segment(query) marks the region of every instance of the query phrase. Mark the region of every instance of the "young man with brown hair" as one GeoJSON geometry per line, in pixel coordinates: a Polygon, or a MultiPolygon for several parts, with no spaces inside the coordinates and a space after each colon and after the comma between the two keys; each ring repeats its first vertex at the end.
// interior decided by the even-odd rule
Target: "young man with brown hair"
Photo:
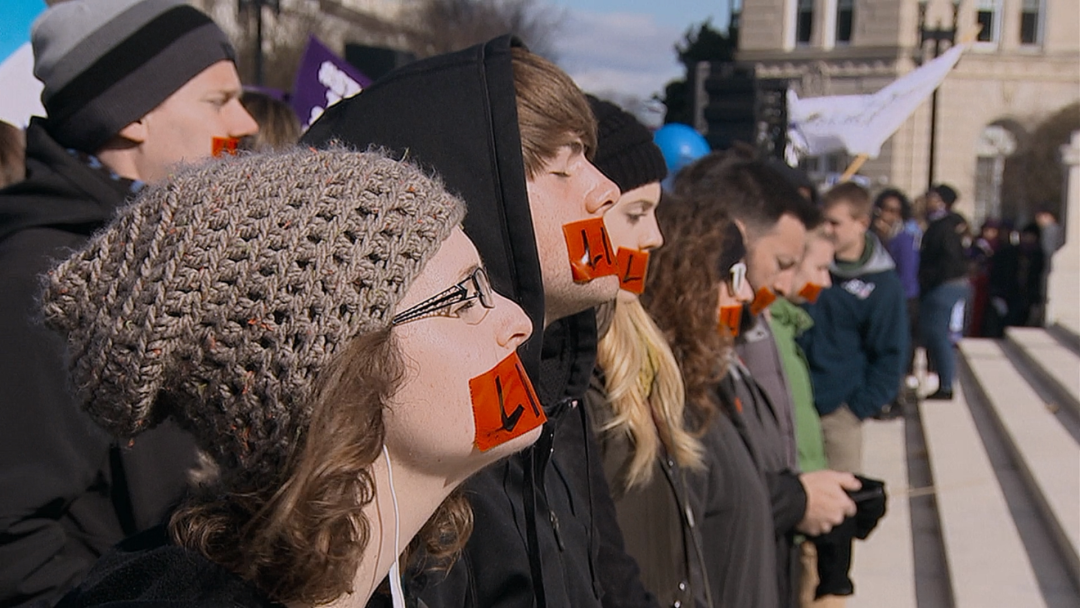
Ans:
{"type": "Polygon", "coordinates": [[[857,473],[862,469],[862,443],[861,422],[877,413],[896,397],[904,365],[908,339],[904,294],[891,257],[870,229],[872,204],[867,189],[849,181],[835,187],[823,197],[823,215],[836,249],[831,274],[833,287],[822,292],[816,303],[805,305],[815,325],[799,339],[810,367],[816,408],[820,414],[828,465],[833,469],[857,473]]]}
{"type": "Polygon", "coordinates": [[[536,445],[477,474],[463,486],[473,507],[475,528],[464,553],[448,572],[434,572],[414,580],[414,591],[429,607],[545,607],[656,606],[641,584],[636,565],[623,549],[613,505],[582,400],[594,367],[596,340],[594,306],[616,297],[618,278],[600,271],[597,256],[603,257],[603,242],[591,241],[587,258],[571,257],[566,226],[586,219],[600,222],[620,192],[589,160],[596,143],[596,126],[585,97],[564,72],[505,36],[462,51],[426,59],[392,72],[360,94],[329,109],[311,128],[303,140],[319,146],[337,140],[359,148],[377,144],[434,170],[469,206],[463,227],[478,248],[496,290],[516,301],[529,315],[536,331],[519,350],[549,418],[536,445]]]}

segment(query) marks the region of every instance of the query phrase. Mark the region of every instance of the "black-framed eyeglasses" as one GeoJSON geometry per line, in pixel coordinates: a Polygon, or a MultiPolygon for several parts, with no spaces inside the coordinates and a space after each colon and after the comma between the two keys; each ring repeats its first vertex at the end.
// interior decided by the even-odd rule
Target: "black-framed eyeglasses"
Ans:
{"type": "Polygon", "coordinates": [[[747,269],[745,262],[739,261],[730,268],[730,274],[727,280],[731,295],[736,296],[742,288],[743,283],[745,280],[747,269]]]}
{"type": "Polygon", "coordinates": [[[477,267],[468,277],[451,287],[395,315],[390,324],[395,326],[430,316],[443,315],[460,318],[471,325],[480,323],[490,309],[494,308],[494,300],[492,288],[486,271],[481,267],[477,267]]]}

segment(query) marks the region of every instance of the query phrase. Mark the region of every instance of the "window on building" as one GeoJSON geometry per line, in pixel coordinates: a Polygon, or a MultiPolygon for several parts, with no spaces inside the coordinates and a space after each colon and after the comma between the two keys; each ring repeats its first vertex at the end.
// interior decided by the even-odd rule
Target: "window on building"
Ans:
{"type": "Polygon", "coordinates": [[[1005,166],[1008,159],[1017,149],[1016,136],[1002,125],[990,125],[983,130],[976,142],[975,201],[974,220],[977,225],[987,218],[1002,219],[1003,213],[1002,186],[1004,182],[1005,166]]]}
{"type": "Polygon", "coordinates": [[[796,11],[795,35],[796,44],[805,45],[811,42],[812,27],[814,14],[814,0],[797,0],[796,11]]]}
{"type": "Polygon", "coordinates": [[[982,26],[976,41],[982,42],[995,43],[999,41],[999,35],[1001,16],[1001,0],[976,0],[976,19],[978,24],[982,26]]]}
{"type": "Polygon", "coordinates": [[[850,43],[852,39],[853,28],[854,24],[854,0],[837,0],[836,29],[835,39],[837,43],[850,43]]]}
{"type": "Polygon", "coordinates": [[[1020,38],[1021,44],[1026,44],[1031,45],[1040,43],[1040,11],[1042,0],[1023,0],[1021,7],[1020,38]]]}

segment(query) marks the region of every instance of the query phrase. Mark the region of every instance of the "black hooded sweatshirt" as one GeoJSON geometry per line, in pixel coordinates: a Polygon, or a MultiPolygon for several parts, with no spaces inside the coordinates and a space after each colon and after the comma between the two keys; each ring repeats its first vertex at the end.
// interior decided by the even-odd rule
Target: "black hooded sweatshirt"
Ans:
{"type": "Polygon", "coordinates": [[[596,331],[592,310],[555,322],[544,331],[544,291],[528,201],[517,114],[510,49],[518,43],[506,35],[483,45],[413,63],[389,74],[359,94],[332,107],[310,128],[303,141],[320,146],[336,140],[359,149],[377,145],[434,170],[469,205],[464,227],[484,261],[495,289],[519,303],[533,322],[534,334],[518,351],[535,384],[549,419],[537,444],[482,471],[464,484],[475,514],[475,529],[462,556],[448,573],[436,572],[418,576],[413,587],[430,607],[527,607],[652,606],[656,601],[643,589],[636,564],[625,552],[595,443],[582,402],[595,361],[596,331]]]}
{"type": "Polygon", "coordinates": [[[102,552],[128,535],[156,524],[183,490],[186,469],[195,462],[194,442],[171,424],[141,435],[131,446],[119,447],[82,412],[69,387],[63,340],[38,322],[39,275],[80,246],[112,217],[131,193],[131,181],[112,178],[105,168],[94,168],[50,138],[44,120],[35,118],[27,131],[27,179],[0,192],[0,386],[5,394],[0,402],[0,605],[40,600],[53,601],[82,578],[102,552]]]}

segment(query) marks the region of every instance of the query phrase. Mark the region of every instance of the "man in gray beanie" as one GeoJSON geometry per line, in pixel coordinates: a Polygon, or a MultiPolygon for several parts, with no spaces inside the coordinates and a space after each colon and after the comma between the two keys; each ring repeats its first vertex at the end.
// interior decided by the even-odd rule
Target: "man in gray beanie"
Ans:
{"type": "Polygon", "coordinates": [[[67,381],[60,340],[42,327],[37,317],[38,275],[104,225],[142,184],[163,179],[174,166],[211,156],[215,146],[257,131],[257,126],[238,101],[242,87],[234,64],[235,54],[224,33],[206,15],[179,0],[69,0],[47,9],[32,26],[36,76],[44,83],[42,99],[48,117],[34,117],[26,133],[26,180],[0,192],[0,384],[6,394],[0,404],[0,606],[55,600],[80,580],[101,552],[126,535],[156,524],[178,497],[195,454],[190,438],[174,427],[162,427],[126,446],[115,445],[77,406],[67,381]]]}

